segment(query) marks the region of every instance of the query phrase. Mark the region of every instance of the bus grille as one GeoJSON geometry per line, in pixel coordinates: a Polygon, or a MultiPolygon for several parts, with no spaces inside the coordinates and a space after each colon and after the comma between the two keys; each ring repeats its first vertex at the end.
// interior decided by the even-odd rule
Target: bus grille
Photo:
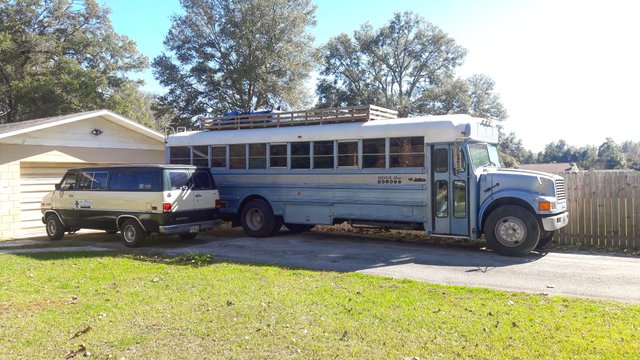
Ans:
{"type": "Polygon", "coordinates": [[[556,197],[558,201],[562,201],[566,200],[566,191],[564,179],[558,179],[555,181],[556,191],[556,197]]]}

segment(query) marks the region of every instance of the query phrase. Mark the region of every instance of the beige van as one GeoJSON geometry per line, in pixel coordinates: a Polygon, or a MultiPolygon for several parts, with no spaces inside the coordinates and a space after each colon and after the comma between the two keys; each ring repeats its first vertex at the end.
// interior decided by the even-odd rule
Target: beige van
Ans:
{"type": "Polygon", "coordinates": [[[130,247],[136,247],[142,245],[150,234],[156,233],[168,235],[175,234],[186,240],[195,238],[199,232],[212,229],[221,224],[217,214],[220,204],[218,191],[209,169],[185,165],[128,165],[124,166],[90,167],[69,169],[53,192],[44,197],[41,204],[42,217],[49,239],[60,240],[66,232],[74,232],[80,229],[97,229],[112,233],[121,232],[124,244],[130,247]]]}

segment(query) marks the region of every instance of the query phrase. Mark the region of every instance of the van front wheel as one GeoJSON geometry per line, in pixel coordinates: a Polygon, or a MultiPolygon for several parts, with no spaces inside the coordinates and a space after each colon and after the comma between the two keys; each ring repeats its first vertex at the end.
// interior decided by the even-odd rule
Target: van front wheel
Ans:
{"type": "Polygon", "coordinates": [[[122,238],[124,243],[127,247],[139,247],[145,242],[146,238],[146,234],[144,230],[140,224],[136,220],[130,219],[125,221],[121,229],[122,238]]]}
{"type": "Polygon", "coordinates": [[[491,212],[486,221],[485,226],[485,233],[487,240],[488,247],[500,254],[508,256],[525,256],[531,252],[537,245],[540,237],[540,226],[535,216],[529,211],[521,206],[513,205],[506,205],[498,208],[491,212]]]}
{"type": "Polygon", "coordinates": [[[65,231],[64,226],[56,214],[51,214],[47,216],[45,223],[47,235],[50,240],[59,240],[63,238],[65,231]]]}
{"type": "Polygon", "coordinates": [[[265,237],[269,236],[273,233],[276,226],[276,219],[270,206],[266,201],[259,199],[255,199],[248,202],[243,208],[241,214],[241,222],[244,232],[251,237],[265,237]]]}

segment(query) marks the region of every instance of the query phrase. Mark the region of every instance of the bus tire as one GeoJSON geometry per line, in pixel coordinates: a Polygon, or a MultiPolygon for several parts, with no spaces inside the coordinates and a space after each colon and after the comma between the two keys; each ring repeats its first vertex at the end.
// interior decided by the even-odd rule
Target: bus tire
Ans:
{"type": "Polygon", "coordinates": [[[556,231],[542,231],[540,238],[537,245],[534,249],[539,250],[545,248],[553,239],[555,232],[556,231]]]}
{"type": "Polygon", "coordinates": [[[65,232],[65,228],[64,226],[56,214],[48,214],[45,221],[47,237],[51,240],[59,240],[63,238],[65,232]]]}
{"type": "Polygon", "coordinates": [[[295,233],[299,233],[311,230],[315,225],[311,224],[290,224],[286,223],[285,225],[288,229],[291,232],[295,233]]]}
{"type": "Polygon", "coordinates": [[[512,256],[526,256],[536,247],[539,241],[541,231],[539,223],[535,216],[529,211],[521,206],[513,205],[501,206],[491,212],[488,217],[485,224],[485,233],[488,247],[501,255],[512,256]]]}
{"type": "Polygon", "coordinates": [[[124,223],[121,229],[121,233],[123,242],[127,247],[134,248],[143,245],[146,240],[146,234],[144,230],[140,224],[136,220],[132,219],[127,219],[124,223]]]}
{"type": "Polygon", "coordinates": [[[252,237],[267,237],[271,235],[276,227],[276,219],[271,208],[267,202],[261,199],[255,199],[248,202],[243,208],[241,214],[241,224],[245,233],[252,237]]]}
{"type": "Polygon", "coordinates": [[[273,236],[277,235],[280,231],[284,223],[283,218],[280,216],[276,216],[275,218],[275,222],[273,230],[270,235],[273,236]]]}

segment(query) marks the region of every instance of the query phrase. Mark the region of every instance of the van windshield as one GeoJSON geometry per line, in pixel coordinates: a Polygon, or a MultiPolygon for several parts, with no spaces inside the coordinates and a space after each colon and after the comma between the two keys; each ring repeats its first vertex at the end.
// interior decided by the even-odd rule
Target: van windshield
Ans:
{"type": "Polygon", "coordinates": [[[478,143],[474,144],[469,144],[469,151],[470,159],[474,169],[478,170],[482,168],[492,167],[501,168],[497,148],[494,144],[478,143]]]}

